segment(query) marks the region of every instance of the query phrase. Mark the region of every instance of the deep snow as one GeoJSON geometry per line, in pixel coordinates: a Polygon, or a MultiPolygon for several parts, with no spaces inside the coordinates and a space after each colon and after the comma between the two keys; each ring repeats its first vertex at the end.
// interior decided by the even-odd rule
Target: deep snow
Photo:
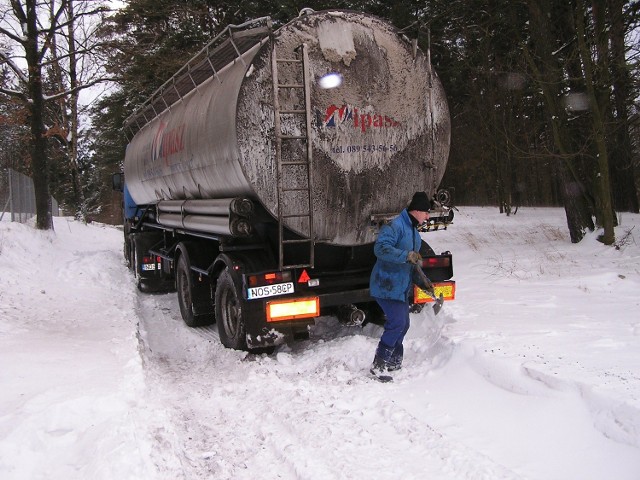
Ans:
{"type": "Polygon", "coordinates": [[[599,244],[595,232],[576,245],[570,243],[562,209],[522,209],[513,217],[500,216],[495,208],[463,207],[449,230],[424,234],[436,251],[453,251],[457,296],[436,318],[426,310],[414,316],[406,344],[405,366],[392,384],[380,384],[366,375],[381,330],[379,326],[341,327],[333,317],[320,318],[309,340],[280,348],[272,355],[253,355],[225,349],[219,343],[215,327],[190,329],[181,322],[175,294],[149,295],[138,292],[122,258],[122,234],[117,228],[56,218],[54,234],[7,222],[0,223],[0,479],[251,479],[255,478],[312,479],[566,479],[638,480],[640,470],[640,215],[622,214],[616,238],[627,238],[618,249],[599,244]]]}

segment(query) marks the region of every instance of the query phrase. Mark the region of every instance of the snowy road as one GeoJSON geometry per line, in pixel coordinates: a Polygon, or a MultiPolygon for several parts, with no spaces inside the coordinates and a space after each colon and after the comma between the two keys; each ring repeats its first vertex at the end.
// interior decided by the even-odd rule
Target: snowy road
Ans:
{"type": "MultiPolygon", "coordinates": [[[[155,426],[163,454],[155,460],[164,478],[253,478],[256,472],[267,470],[273,478],[317,479],[322,478],[396,478],[400,469],[404,478],[497,479],[523,478],[558,479],[574,478],[577,465],[591,473],[579,478],[637,478],[628,465],[640,465],[637,448],[608,440],[611,424],[598,432],[598,416],[614,415],[607,398],[599,408],[591,408],[588,387],[581,391],[571,383],[553,379],[533,365],[511,363],[444,336],[432,347],[428,322],[436,322],[432,314],[414,315],[407,356],[411,366],[397,376],[394,386],[382,385],[366,377],[366,370],[380,333],[379,327],[343,328],[332,318],[323,318],[312,334],[312,339],[281,350],[274,355],[250,355],[225,349],[219,344],[215,326],[189,330],[180,319],[175,295],[138,296],[148,387],[152,390],[151,397],[159,400],[155,407],[169,416],[155,426]],[[622,464],[610,464],[609,458],[623,459],[622,464]]],[[[445,310],[440,316],[448,322],[456,322],[445,310]]]]}
{"type": "MultiPolygon", "coordinates": [[[[252,355],[222,348],[215,327],[189,329],[181,320],[175,294],[150,295],[137,292],[121,257],[121,233],[112,228],[63,220],[52,235],[35,232],[24,226],[0,223],[0,477],[4,480],[134,479],[138,480],[279,478],[284,479],[423,479],[638,480],[640,469],[640,264],[640,239],[634,238],[618,250],[596,243],[594,234],[578,245],[570,245],[561,209],[527,209],[508,219],[491,209],[465,208],[450,231],[427,235],[434,249],[453,251],[458,290],[455,302],[447,303],[438,318],[426,312],[414,316],[406,344],[405,365],[392,384],[381,384],[368,378],[367,371],[381,331],[377,326],[342,328],[332,316],[320,319],[309,340],[281,347],[273,355],[252,355]],[[444,326],[438,339],[436,319],[444,326]]],[[[640,215],[627,215],[618,231],[618,238],[640,221],[640,215]]]]}
{"type": "MultiPolygon", "coordinates": [[[[227,350],[218,343],[215,327],[188,329],[180,319],[174,295],[141,296],[138,310],[148,385],[158,403],[153,406],[167,415],[154,425],[154,436],[162,447],[156,462],[164,478],[255,478],[256,472],[267,471],[274,478],[318,479],[323,478],[397,478],[399,467],[406,478],[466,478],[470,473],[475,478],[520,478],[506,468],[470,448],[450,439],[431,426],[420,409],[426,407],[427,399],[417,402],[414,394],[402,395],[368,378],[366,371],[379,334],[378,327],[342,329],[332,317],[323,319],[320,335],[271,356],[253,355],[227,350]]],[[[434,367],[439,368],[448,360],[454,347],[448,339],[442,339],[430,353],[425,352],[420,367],[421,375],[413,374],[416,383],[434,367]]],[[[404,382],[413,377],[402,375],[404,382]]]]}

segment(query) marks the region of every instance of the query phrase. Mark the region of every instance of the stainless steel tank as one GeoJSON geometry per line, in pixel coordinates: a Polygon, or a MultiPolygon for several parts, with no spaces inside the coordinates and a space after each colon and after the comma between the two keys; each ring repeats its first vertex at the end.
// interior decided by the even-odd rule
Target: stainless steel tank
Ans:
{"type": "MultiPolygon", "coordinates": [[[[359,13],[340,11],[326,11],[301,16],[274,32],[272,40],[256,45],[174,105],[142,128],[129,143],[125,161],[125,174],[131,195],[138,204],[156,203],[161,200],[226,198],[242,196],[259,201],[272,215],[277,216],[277,169],[274,129],[274,93],[271,58],[274,47],[278,58],[295,58],[300,44],[307,43],[311,80],[310,100],[312,115],[312,199],[315,236],[319,241],[334,245],[363,245],[376,239],[370,224],[371,215],[401,211],[416,190],[434,194],[444,173],[450,144],[450,118],[444,91],[426,56],[382,19],[359,13]],[[334,88],[321,88],[317,81],[328,73],[340,74],[343,84],[334,88]]],[[[294,116],[282,115],[282,131],[294,135],[304,133],[304,128],[294,116]]],[[[301,72],[282,65],[277,71],[281,83],[300,83],[301,72]]],[[[303,100],[294,92],[283,95],[281,108],[299,108],[303,100]]],[[[284,206],[290,213],[299,210],[303,200],[294,192],[285,197],[284,206]]],[[[292,142],[282,149],[283,160],[297,158],[303,145],[292,142]]],[[[288,229],[305,234],[308,227],[299,218],[284,219],[288,229]]],[[[294,187],[307,176],[301,173],[286,180],[294,187]]]]}

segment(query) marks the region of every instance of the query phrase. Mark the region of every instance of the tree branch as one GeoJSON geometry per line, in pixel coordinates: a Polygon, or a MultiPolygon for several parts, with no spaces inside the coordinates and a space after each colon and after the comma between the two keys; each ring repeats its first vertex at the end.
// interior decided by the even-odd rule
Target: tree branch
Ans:
{"type": "Polygon", "coordinates": [[[65,10],[67,5],[67,0],[62,0],[59,8],[51,20],[51,23],[48,29],[44,29],[39,33],[45,33],[44,37],[43,46],[41,51],[39,55],[39,63],[44,58],[49,47],[51,45],[52,39],[56,32],[61,26],[58,22],[59,18],[61,17],[65,10]]]}
{"type": "Polygon", "coordinates": [[[91,87],[101,83],[108,82],[115,82],[121,79],[114,77],[113,78],[107,77],[103,77],[78,86],[74,88],[63,91],[56,94],[45,96],[44,99],[46,101],[51,101],[59,99],[69,95],[91,87]]]}
{"type": "Polygon", "coordinates": [[[11,5],[13,10],[21,25],[22,32],[26,36],[25,28],[26,29],[27,18],[22,6],[18,0],[11,0],[11,5]]]}
{"type": "MultiPolygon", "coordinates": [[[[44,67],[56,64],[60,60],[67,59],[71,58],[69,53],[64,53],[66,54],[59,55],[55,58],[41,62],[41,65],[44,67]]],[[[89,54],[93,54],[96,48],[100,48],[103,44],[96,44],[88,48],[83,48],[76,50],[76,54],[85,58],[84,56],[89,54]]]]}
{"type": "Polygon", "coordinates": [[[39,33],[44,35],[43,46],[42,50],[40,53],[40,62],[45,57],[50,45],[51,45],[52,39],[56,32],[62,30],[63,28],[76,22],[78,18],[85,16],[89,17],[101,13],[109,12],[111,10],[105,7],[101,7],[74,15],[74,19],[69,20],[62,22],[58,21],[64,10],[68,2],[65,0],[62,4],[52,20],[51,25],[47,28],[43,28],[39,33]]]}
{"type": "Polygon", "coordinates": [[[29,100],[27,96],[23,93],[19,91],[13,90],[8,89],[3,87],[0,87],[0,93],[11,97],[20,99],[22,102],[27,103],[29,100]]]}
{"type": "Polygon", "coordinates": [[[0,51],[0,59],[2,62],[7,64],[14,73],[19,79],[21,81],[25,83],[28,82],[28,78],[20,68],[14,62],[11,58],[4,53],[5,52],[0,51]]]}
{"type": "Polygon", "coordinates": [[[0,34],[2,34],[6,36],[17,43],[24,44],[24,38],[20,37],[14,33],[7,30],[1,27],[0,28],[0,34]]]}

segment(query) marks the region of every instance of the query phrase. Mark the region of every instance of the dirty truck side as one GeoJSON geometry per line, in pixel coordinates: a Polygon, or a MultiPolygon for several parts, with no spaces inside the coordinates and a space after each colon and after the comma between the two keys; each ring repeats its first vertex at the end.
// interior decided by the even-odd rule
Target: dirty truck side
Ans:
{"type": "MultiPolygon", "coordinates": [[[[269,17],[227,28],[149,98],[124,125],[130,137],[124,165],[125,254],[141,290],[160,291],[176,288],[182,317],[190,327],[216,322],[223,345],[238,349],[272,347],[293,338],[306,336],[315,316],[334,313],[347,324],[381,319],[381,313],[369,295],[368,282],[375,259],[372,248],[380,224],[402,210],[414,191],[425,191],[436,198],[447,160],[450,138],[450,122],[445,93],[426,55],[384,21],[373,16],[345,11],[308,12],[274,31],[269,17]]],[[[454,288],[451,254],[436,255],[424,244],[424,272],[452,299],[454,288]]],[[[439,204],[429,228],[447,227],[453,213],[446,204],[439,204]]],[[[416,291],[416,302],[427,300],[416,291]]]]}

